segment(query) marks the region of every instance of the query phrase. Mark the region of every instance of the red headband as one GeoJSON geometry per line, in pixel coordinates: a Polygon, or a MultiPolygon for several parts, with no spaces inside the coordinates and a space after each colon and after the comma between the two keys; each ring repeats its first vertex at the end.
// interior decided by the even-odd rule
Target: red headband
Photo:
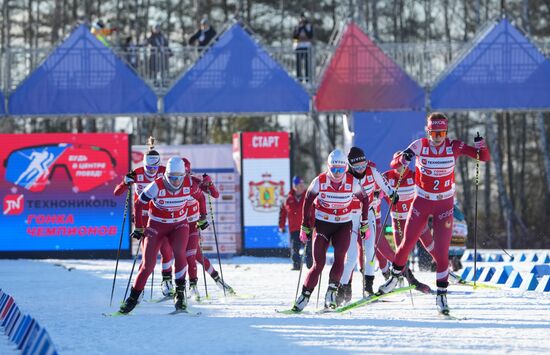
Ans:
{"type": "Polygon", "coordinates": [[[448,123],[447,119],[437,118],[429,118],[427,124],[427,129],[431,131],[444,131],[448,130],[448,123]]]}

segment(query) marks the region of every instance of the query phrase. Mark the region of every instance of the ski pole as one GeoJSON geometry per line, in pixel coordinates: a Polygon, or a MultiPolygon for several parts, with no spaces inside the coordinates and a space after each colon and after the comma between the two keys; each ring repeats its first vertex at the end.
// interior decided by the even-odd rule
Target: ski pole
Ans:
{"type": "Polygon", "coordinates": [[[500,241],[497,239],[492,235],[488,234],[488,236],[492,238],[496,243],[497,241],[498,246],[506,255],[510,257],[511,260],[509,261],[513,261],[514,260],[514,256],[512,255],[505,249],[501,246],[500,245],[500,241]]]}
{"type": "Polygon", "coordinates": [[[219,250],[218,240],[216,230],[214,217],[212,204],[211,200],[211,196],[212,195],[208,194],[208,198],[209,206],[211,217],[212,225],[214,236],[216,247],[218,261],[220,270],[220,274],[223,285],[224,285],[223,289],[224,293],[224,297],[226,297],[226,292],[221,261],[219,250]]]}
{"type": "Polygon", "coordinates": [[[124,231],[127,214],[129,203],[132,193],[131,187],[129,185],[128,187],[128,191],[125,203],[122,226],[121,228],[121,232],[120,236],[116,262],[114,276],[113,280],[111,293],[110,298],[110,307],[112,306],[112,302],[113,298],[115,285],[117,274],[120,256],[121,247],[124,231]]]}
{"type": "Polygon", "coordinates": [[[300,264],[300,268],[298,281],[296,290],[295,301],[297,300],[299,291],[300,284],[302,272],[304,261],[306,257],[307,249],[307,241],[304,247],[303,252],[303,253],[301,257],[300,264]]]}
{"type": "Polygon", "coordinates": [[[136,262],[139,255],[143,238],[143,236],[139,239],[138,248],[138,249],[134,258],[132,267],[131,271],[126,288],[123,301],[126,300],[127,295],[130,285],[135,267],[136,262]]]}
{"type": "MultiPolygon", "coordinates": [[[[364,238],[362,238],[363,256],[362,255],[361,261],[363,264],[362,270],[363,282],[363,297],[364,299],[367,298],[366,293],[366,264],[367,260],[366,253],[366,242],[364,238]]],[[[349,242],[353,242],[355,241],[351,241],[349,242]]]]}
{"type": "Polygon", "coordinates": [[[203,275],[205,290],[206,299],[208,299],[208,294],[206,277],[206,273],[204,265],[204,257],[202,245],[202,238],[200,234],[200,227],[199,229],[199,248],[201,255],[202,259],[203,257],[202,267],[203,271],[203,275]]]}
{"type": "MultiPolygon", "coordinates": [[[[478,197],[479,175],[479,164],[480,160],[479,155],[479,147],[476,151],[476,162],[475,185],[475,198],[474,221],[474,288],[476,288],[477,272],[477,227],[478,197]]],[[[480,137],[479,132],[477,132],[477,137],[480,137]]]]}

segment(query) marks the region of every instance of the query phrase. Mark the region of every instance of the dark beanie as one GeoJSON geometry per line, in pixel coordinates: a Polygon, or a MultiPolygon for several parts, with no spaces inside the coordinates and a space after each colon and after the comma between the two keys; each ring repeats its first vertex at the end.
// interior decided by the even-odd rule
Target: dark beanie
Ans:
{"type": "Polygon", "coordinates": [[[361,148],[356,147],[352,147],[349,152],[348,154],[348,158],[349,164],[354,164],[360,162],[366,161],[367,160],[364,152],[361,148]]]}

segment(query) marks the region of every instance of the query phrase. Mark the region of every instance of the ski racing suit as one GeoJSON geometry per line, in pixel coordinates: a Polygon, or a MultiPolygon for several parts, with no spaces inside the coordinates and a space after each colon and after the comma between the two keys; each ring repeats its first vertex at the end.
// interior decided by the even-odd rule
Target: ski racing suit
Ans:
{"type": "MultiPolygon", "coordinates": [[[[395,270],[402,270],[405,265],[409,255],[427,224],[429,216],[433,216],[433,232],[434,246],[433,253],[436,264],[436,279],[438,287],[446,288],[448,284],[448,252],[452,235],[455,185],[454,170],[457,158],[464,155],[476,159],[477,149],[459,140],[451,140],[447,138],[440,146],[434,146],[426,137],[413,142],[404,153],[416,156],[416,169],[415,174],[416,192],[411,204],[404,228],[404,237],[397,249],[394,264],[395,270]]],[[[490,160],[490,154],[486,145],[479,149],[479,159],[484,162],[490,160]]],[[[395,168],[401,164],[401,155],[392,161],[391,167],[395,168]]]]}
{"type": "Polygon", "coordinates": [[[142,210],[148,207],[149,219],[144,233],[142,265],[138,272],[133,288],[138,291],[143,290],[149,275],[153,272],[159,250],[166,238],[174,254],[175,264],[174,272],[176,280],[184,280],[188,268],[186,255],[186,251],[189,235],[189,226],[187,220],[187,204],[191,203],[191,199],[201,199],[202,193],[198,184],[192,180],[190,176],[186,175],[181,186],[173,192],[167,185],[163,177],[158,178],[144,188],[139,197],[135,206],[136,228],[143,228],[142,210]]]}
{"type": "Polygon", "coordinates": [[[302,224],[310,228],[311,214],[315,212],[315,231],[313,239],[313,265],[310,269],[304,283],[304,289],[313,290],[318,282],[320,274],[326,263],[326,252],[331,241],[334,248],[334,261],[329,276],[329,283],[339,285],[344,267],[345,256],[349,246],[352,226],[351,202],[355,196],[362,203],[361,210],[361,221],[365,222],[368,218],[368,197],[358,180],[349,172],[345,173],[343,180],[339,183],[332,182],[325,172],[316,177],[312,182],[307,190],[304,204],[302,224]]]}

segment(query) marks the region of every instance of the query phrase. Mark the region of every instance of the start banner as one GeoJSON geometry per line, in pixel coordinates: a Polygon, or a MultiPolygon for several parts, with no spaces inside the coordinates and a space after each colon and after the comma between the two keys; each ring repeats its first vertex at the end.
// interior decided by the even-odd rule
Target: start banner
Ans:
{"type": "Polygon", "coordinates": [[[234,156],[240,169],[242,181],[243,221],[243,240],[245,249],[275,249],[288,247],[288,235],[279,233],[278,228],[278,219],[280,207],[284,202],[286,194],[290,187],[290,135],[286,132],[244,132],[234,135],[233,150],[234,156]]]}
{"type": "MultiPolygon", "coordinates": [[[[3,227],[0,233],[0,254],[16,253],[20,256],[39,256],[52,257],[70,255],[82,257],[117,255],[126,198],[113,196],[114,187],[129,170],[129,140],[127,134],[80,134],[62,133],[58,134],[0,134],[3,148],[0,152],[0,181],[3,203],[3,212],[0,218],[0,223],[3,227]]],[[[129,251],[129,222],[125,228],[122,244],[122,251],[129,251]]]]}

